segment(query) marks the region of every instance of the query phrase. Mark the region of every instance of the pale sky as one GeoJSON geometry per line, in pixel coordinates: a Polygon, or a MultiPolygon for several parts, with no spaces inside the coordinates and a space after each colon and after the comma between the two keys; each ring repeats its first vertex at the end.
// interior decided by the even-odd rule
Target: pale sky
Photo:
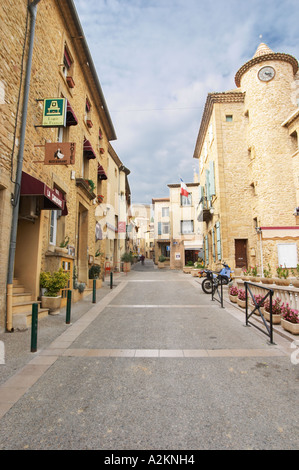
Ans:
{"type": "Polygon", "coordinates": [[[180,176],[185,183],[192,182],[194,169],[198,172],[198,160],[192,159],[207,93],[226,91],[236,88],[234,81],[235,72],[246,62],[252,58],[260,42],[264,42],[275,52],[284,52],[299,58],[299,0],[126,0],[74,0],[77,10],[98,75],[118,140],[110,142],[123,163],[131,171],[129,179],[133,203],[151,203],[152,197],[164,197],[169,195],[167,184],[180,182],[180,176]]]}

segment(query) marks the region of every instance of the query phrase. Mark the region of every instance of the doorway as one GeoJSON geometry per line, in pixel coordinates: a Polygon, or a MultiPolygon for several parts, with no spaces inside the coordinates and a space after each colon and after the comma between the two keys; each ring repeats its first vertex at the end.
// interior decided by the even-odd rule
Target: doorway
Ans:
{"type": "Polygon", "coordinates": [[[246,239],[236,239],[235,242],[235,267],[238,268],[247,268],[247,254],[248,240],[246,239]]]}

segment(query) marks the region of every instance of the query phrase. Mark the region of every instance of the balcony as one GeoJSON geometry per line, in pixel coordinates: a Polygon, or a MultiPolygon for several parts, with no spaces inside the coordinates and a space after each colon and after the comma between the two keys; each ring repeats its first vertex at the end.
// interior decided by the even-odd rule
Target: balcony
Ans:
{"type": "Polygon", "coordinates": [[[212,207],[210,202],[208,202],[206,197],[203,197],[200,202],[199,206],[198,207],[198,221],[202,220],[205,222],[209,222],[213,217],[214,210],[212,207]]]}

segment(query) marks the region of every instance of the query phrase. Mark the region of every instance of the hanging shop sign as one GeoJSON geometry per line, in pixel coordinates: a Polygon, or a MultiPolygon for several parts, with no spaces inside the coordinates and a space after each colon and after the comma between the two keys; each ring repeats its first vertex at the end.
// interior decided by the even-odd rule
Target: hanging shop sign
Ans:
{"type": "Polygon", "coordinates": [[[75,165],[75,157],[76,143],[74,142],[64,143],[57,142],[53,143],[45,143],[45,156],[44,165],[75,165]]]}
{"type": "Polygon", "coordinates": [[[67,103],[66,98],[50,98],[48,99],[44,99],[43,117],[42,124],[43,127],[58,127],[66,125],[67,103]]]}

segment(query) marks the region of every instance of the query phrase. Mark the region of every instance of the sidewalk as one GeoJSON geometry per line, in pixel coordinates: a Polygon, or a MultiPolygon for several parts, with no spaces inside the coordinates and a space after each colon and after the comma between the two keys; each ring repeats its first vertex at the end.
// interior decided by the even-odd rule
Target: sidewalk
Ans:
{"type": "Polygon", "coordinates": [[[159,270],[148,261],[143,267],[139,262],[130,273],[115,275],[112,291],[108,281],[97,293],[97,304],[92,304],[91,296],[72,306],[72,325],[65,325],[65,314],[40,320],[37,353],[30,353],[30,332],[0,335],[0,341],[4,338],[6,350],[6,364],[1,366],[0,399],[0,449],[196,449],[299,448],[296,429],[298,416],[296,377],[298,365],[292,365],[290,341],[274,333],[274,345],[269,345],[267,338],[254,328],[245,327],[244,313],[226,301],[224,309],[203,292],[196,279],[181,273],[168,270],[159,270]]]}

